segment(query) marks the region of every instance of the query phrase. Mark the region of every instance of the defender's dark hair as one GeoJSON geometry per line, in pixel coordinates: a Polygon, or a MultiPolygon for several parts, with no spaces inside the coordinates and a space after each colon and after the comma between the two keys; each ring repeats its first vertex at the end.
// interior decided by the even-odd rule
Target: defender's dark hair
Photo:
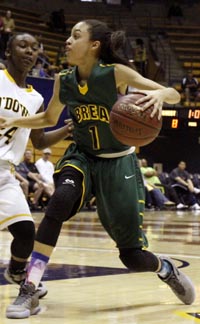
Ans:
{"type": "Polygon", "coordinates": [[[7,43],[6,50],[10,50],[12,47],[13,42],[18,36],[25,35],[30,35],[32,37],[36,38],[36,37],[27,32],[17,32],[19,33],[14,33],[9,39],[7,43]]]}
{"type": "Polygon", "coordinates": [[[92,19],[88,19],[83,21],[84,22],[88,25],[88,31],[90,35],[90,40],[94,41],[96,40],[100,41],[101,44],[99,58],[105,63],[109,64],[116,63],[120,63],[132,67],[130,63],[126,57],[126,49],[127,39],[124,31],[120,30],[116,31],[112,31],[107,25],[107,24],[98,20],[92,19]]]}

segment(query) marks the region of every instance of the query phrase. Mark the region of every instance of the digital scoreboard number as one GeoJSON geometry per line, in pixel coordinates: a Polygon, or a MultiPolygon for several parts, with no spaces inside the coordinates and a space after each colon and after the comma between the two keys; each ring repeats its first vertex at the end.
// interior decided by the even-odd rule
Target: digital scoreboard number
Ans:
{"type": "Polygon", "coordinates": [[[200,108],[175,108],[167,109],[169,108],[164,109],[164,107],[162,112],[163,124],[163,129],[180,130],[185,130],[192,129],[200,132],[200,108]]]}
{"type": "Polygon", "coordinates": [[[171,122],[171,128],[175,129],[179,128],[178,127],[179,120],[177,118],[173,118],[171,122]]]}
{"type": "Polygon", "coordinates": [[[192,109],[189,109],[188,112],[188,116],[187,114],[188,119],[193,119],[198,120],[199,119],[200,121],[200,109],[194,109],[196,110],[192,109]]]}

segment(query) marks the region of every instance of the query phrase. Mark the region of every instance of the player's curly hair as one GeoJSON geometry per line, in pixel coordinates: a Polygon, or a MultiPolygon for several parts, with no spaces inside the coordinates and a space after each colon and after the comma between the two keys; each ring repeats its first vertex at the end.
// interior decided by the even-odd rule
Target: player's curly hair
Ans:
{"type": "Polygon", "coordinates": [[[126,56],[126,51],[127,39],[124,31],[122,30],[113,31],[109,28],[107,24],[98,20],[92,19],[88,19],[83,21],[88,25],[88,31],[90,35],[90,40],[94,41],[96,40],[100,41],[101,45],[100,49],[99,58],[105,63],[109,64],[116,63],[120,63],[128,66],[132,66],[131,65],[126,56]]]}

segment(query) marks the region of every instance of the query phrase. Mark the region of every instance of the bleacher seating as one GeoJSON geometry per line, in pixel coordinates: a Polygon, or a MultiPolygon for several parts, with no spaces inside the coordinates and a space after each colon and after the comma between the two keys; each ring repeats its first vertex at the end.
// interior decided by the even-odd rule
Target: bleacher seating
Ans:
{"type": "MultiPolygon", "coordinates": [[[[64,153],[66,149],[70,144],[73,141],[68,140],[64,140],[57,143],[58,144],[53,145],[50,147],[52,151],[51,160],[51,161],[54,165],[58,160],[64,153]]],[[[34,161],[35,161],[41,157],[42,153],[42,151],[40,150],[34,149],[32,144],[30,139],[27,146],[27,148],[32,150],[33,151],[34,161]]]]}
{"type": "MultiPolygon", "coordinates": [[[[78,14],[76,13],[71,13],[66,14],[67,31],[65,35],[61,33],[57,32],[51,32],[47,24],[43,20],[41,14],[36,12],[25,9],[15,7],[5,6],[0,3],[0,15],[4,16],[7,9],[12,10],[12,17],[14,18],[16,25],[16,32],[27,32],[37,36],[42,35],[42,41],[44,45],[45,51],[49,57],[52,64],[55,64],[56,57],[59,50],[61,46],[63,46],[66,40],[70,33],[72,27],[75,23],[83,18],[83,16],[79,8],[78,14]]],[[[104,21],[111,25],[113,23],[112,16],[107,14],[103,14],[99,10],[98,17],[99,19],[104,21]]],[[[96,18],[95,15],[88,11],[84,15],[84,19],[96,18]]]]}

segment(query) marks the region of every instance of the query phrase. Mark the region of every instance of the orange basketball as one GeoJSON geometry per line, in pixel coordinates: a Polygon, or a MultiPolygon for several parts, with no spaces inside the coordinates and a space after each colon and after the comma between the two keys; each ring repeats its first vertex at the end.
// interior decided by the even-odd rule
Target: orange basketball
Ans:
{"type": "Polygon", "coordinates": [[[158,135],[161,129],[162,125],[162,119],[158,120],[158,116],[156,114],[152,119],[150,116],[153,109],[153,105],[146,110],[142,112],[141,107],[145,104],[137,105],[136,106],[135,102],[146,94],[136,93],[126,95],[119,98],[113,106],[110,115],[110,127],[113,134],[117,140],[126,145],[133,146],[144,146],[152,142],[158,135]]]}

